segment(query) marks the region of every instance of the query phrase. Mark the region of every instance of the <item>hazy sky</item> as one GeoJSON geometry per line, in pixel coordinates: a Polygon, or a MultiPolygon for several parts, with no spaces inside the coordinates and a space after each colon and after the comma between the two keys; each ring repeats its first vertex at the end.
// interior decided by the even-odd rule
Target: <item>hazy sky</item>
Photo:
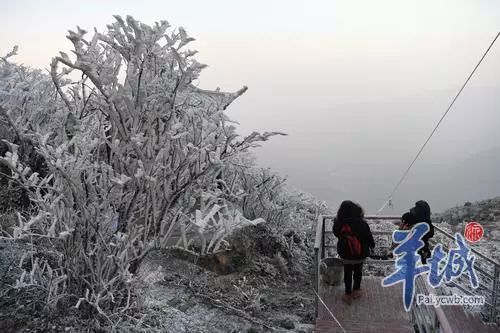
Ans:
{"type": "MultiPolygon", "coordinates": [[[[259,163],[289,176],[290,183],[313,193],[335,206],[343,199],[359,200],[370,212],[378,208],[479,58],[500,28],[500,2],[481,0],[358,1],[354,0],[338,1],[260,1],[146,1],[36,1],[16,0],[3,3],[0,24],[0,53],[5,54],[14,44],[20,47],[17,61],[36,67],[48,68],[50,58],[60,50],[69,51],[70,43],[65,39],[66,31],[78,25],[90,31],[94,27],[102,31],[115,14],[130,15],[148,24],[165,18],[174,26],[183,26],[197,40],[191,47],[199,51],[198,61],[210,65],[201,76],[200,86],[207,89],[219,87],[223,90],[236,90],[245,84],[250,88],[229,110],[231,117],[241,123],[240,132],[246,133],[252,130],[279,130],[290,134],[271,141],[257,152],[259,163]]],[[[461,161],[500,145],[500,41],[492,51],[444,124],[401,189],[401,198],[394,210],[399,213],[417,199],[432,197],[436,207],[443,208],[458,199],[441,200],[424,188],[411,186],[424,181],[439,185],[438,170],[460,165],[461,161]]],[[[476,192],[470,199],[480,198],[476,192]]]]}

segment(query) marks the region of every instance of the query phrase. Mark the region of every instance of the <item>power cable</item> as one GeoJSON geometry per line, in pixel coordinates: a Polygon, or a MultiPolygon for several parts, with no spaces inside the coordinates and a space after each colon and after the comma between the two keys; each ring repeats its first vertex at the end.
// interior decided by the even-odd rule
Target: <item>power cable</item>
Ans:
{"type": "Polygon", "coordinates": [[[458,92],[455,96],[450,104],[424,143],[419,150],[409,166],[399,180],[391,192],[387,199],[377,213],[380,213],[388,204],[392,204],[392,198],[403,181],[417,160],[432,137],[448,113],[451,109],[458,98],[486,56],[500,35],[500,31],[495,37],[478,62],[458,92]]]}

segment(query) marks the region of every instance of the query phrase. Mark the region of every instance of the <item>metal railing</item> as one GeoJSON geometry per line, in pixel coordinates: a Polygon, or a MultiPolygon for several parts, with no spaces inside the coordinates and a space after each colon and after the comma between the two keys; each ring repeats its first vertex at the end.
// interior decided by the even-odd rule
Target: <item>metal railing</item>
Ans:
{"type": "MultiPolygon", "coordinates": [[[[498,300],[500,269],[500,264],[492,259],[472,248],[471,252],[482,260],[475,260],[474,265],[475,269],[483,279],[489,281],[491,285],[480,282],[479,288],[474,291],[467,287],[464,281],[453,282],[447,285],[456,288],[465,294],[470,295],[478,295],[478,292],[486,298],[485,304],[487,309],[486,313],[483,312],[485,320],[499,324],[500,314],[500,308],[498,300]]],[[[334,216],[330,215],[321,215],[318,219],[316,227],[316,234],[314,248],[314,288],[318,296],[320,293],[320,266],[322,261],[325,257],[326,249],[335,248],[335,245],[326,238],[329,234],[333,234],[331,228],[327,230],[327,221],[331,221],[332,226],[334,216]]],[[[442,309],[432,307],[414,306],[411,314],[415,324],[420,327],[421,332],[437,332],[440,328],[442,332],[447,332],[449,324],[445,315],[442,309]]],[[[381,216],[374,215],[370,216],[365,216],[365,220],[374,224],[381,221],[393,221],[395,229],[400,221],[400,216],[381,216]]],[[[435,236],[431,243],[435,246],[435,242],[436,235],[441,235],[449,240],[454,240],[455,237],[438,226],[434,225],[435,231],[435,236]]],[[[434,293],[436,291],[429,287],[425,281],[421,281],[417,286],[417,292],[434,293]]],[[[368,264],[389,264],[394,263],[394,260],[378,260],[368,259],[364,262],[368,264]]],[[[373,231],[373,235],[383,235],[392,237],[392,231],[373,231]]],[[[315,314],[318,318],[319,300],[316,295],[315,310],[315,314]]]]}
{"type": "MultiPolygon", "coordinates": [[[[472,248],[471,252],[481,260],[474,260],[474,270],[479,273],[480,279],[479,284],[479,288],[473,289],[464,281],[460,279],[456,282],[449,283],[448,286],[454,287],[458,289],[466,295],[476,295],[485,296],[486,300],[485,305],[487,309],[486,313],[483,312],[485,320],[489,322],[495,322],[497,325],[500,324],[499,316],[500,312],[500,306],[498,300],[498,295],[500,272],[500,264],[486,255],[472,248]],[[486,283],[480,280],[485,280],[490,283],[486,283]]],[[[449,240],[455,240],[455,237],[438,226],[434,225],[435,231],[437,231],[434,238],[436,238],[436,234],[444,237],[449,240]]],[[[436,246],[437,242],[436,239],[431,239],[431,244],[436,246]]],[[[443,246],[445,248],[449,247],[443,246]]]]}
{"type": "MultiPolygon", "coordinates": [[[[320,290],[320,270],[321,262],[325,257],[326,249],[336,248],[335,244],[327,241],[326,236],[329,235],[333,235],[333,229],[326,230],[326,221],[331,221],[332,226],[334,217],[333,215],[321,215],[318,219],[316,227],[316,233],[314,247],[314,289],[319,296],[320,290]]],[[[375,222],[379,221],[396,220],[401,220],[393,216],[365,216],[365,220],[375,222]]],[[[394,260],[383,260],[368,259],[364,262],[370,264],[390,264],[394,263],[394,260]]],[[[384,231],[373,231],[372,234],[377,235],[384,235],[390,237],[392,236],[392,231],[382,232],[384,231]]],[[[318,316],[319,303],[318,295],[315,300],[315,316],[318,316]]]]}

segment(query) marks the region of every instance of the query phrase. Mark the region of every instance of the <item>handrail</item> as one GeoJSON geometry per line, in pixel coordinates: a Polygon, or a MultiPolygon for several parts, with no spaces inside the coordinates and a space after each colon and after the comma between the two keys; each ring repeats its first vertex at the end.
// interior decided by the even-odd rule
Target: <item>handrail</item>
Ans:
{"type": "MultiPolygon", "coordinates": [[[[470,250],[475,254],[476,254],[482,258],[483,259],[496,266],[500,266],[500,263],[488,257],[482,253],[476,250],[471,248],[470,250]]],[[[434,224],[433,223],[434,228],[447,237],[454,240],[455,238],[454,236],[442,229],[434,224]]]]}
{"type": "MultiPolygon", "coordinates": [[[[392,215],[367,215],[364,219],[375,220],[398,220],[402,219],[398,216],[392,215]]],[[[500,263],[488,257],[484,254],[476,250],[471,248],[471,252],[478,255],[478,256],[492,264],[500,267],[500,263]]],[[[454,241],[455,237],[435,224],[433,224],[434,228],[441,233],[454,241]]],[[[333,219],[336,215],[323,215],[323,219],[333,219]]],[[[382,232],[375,231],[372,233],[386,233],[382,232]]],[[[318,236],[318,229],[316,234],[318,236]]]]}
{"type": "Polygon", "coordinates": [[[322,235],[321,236],[323,220],[323,216],[319,216],[318,219],[316,229],[316,234],[314,246],[314,249],[320,249],[321,245],[321,241],[322,235]]]}
{"type": "MultiPolygon", "coordinates": [[[[498,275],[500,271],[500,263],[488,257],[482,253],[476,250],[471,248],[470,251],[485,261],[493,265],[493,276],[486,272],[480,267],[476,267],[476,269],[486,276],[492,280],[493,284],[492,288],[486,287],[484,285],[480,284],[486,291],[491,293],[491,302],[485,301],[485,305],[490,308],[489,319],[496,322],[496,314],[500,312],[500,306],[497,305],[498,289],[499,286],[498,281],[498,275]]],[[[434,225],[435,230],[439,231],[442,234],[450,239],[454,240],[455,237],[441,228],[434,225]]],[[[457,283],[453,283],[454,286],[463,292],[467,294],[471,295],[471,293],[457,283]]]]}
{"type": "MultiPolygon", "coordinates": [[[[442,323],[441,323],[433,306],[415,303],[412,309],[411,313],[412,317],[412,321],[418,328],[418,332],[436,332],[442,327],[442,323]]],[[[427,286],[424,280],[421,276],[416,277],[415,286],[417,293],[427,293],[427,286]]]]}
{"type": "MultiPolygon", "coordinates": [[[[400,216],[390,215],[367,215],[363,218],[373,220],[401,220],[401,218],[400,216]]],[[[335,215],[324,215],[322,216],[326,219],[334,219],[335,217],[335,215]]]]}
{"type": "MultiPolygon", "coordinates": [[[[391,215],[367,215],[366,214],[365,219],[374,220],[401,220],[401,216],[391,215]]],[[[492,264],[500,267],[500,263],[488,257],[482,253],[474,249],[471,249],[471,251],[479,256],[483,259],[491,263],[492,264]]],[[[441,233],[447,237],[451,239],[455,239],[455,237],[435,224],[433,224],[434,228],[441,233]]],[[[332,215],[324,215],[324,218],[328,219],[332,219],[336,216],[332,215]]]]}
{"type": "MultiPolygon", "coordinates": [[[[500,306],[496,306],[497,291],[499,283],[498,282],[498,276],[494,276],[500,272],[500,263],[490,258],[484,254],[475,249],[471,248],[470,251],[488,263],[493,265],[494,271],[493,276],[487,273],[481,268],[478,269],[480,272],[493,280],[493,284],[492,289],[482,284],[480,284],[484,289],[492,294],[492,302],[485,302],[485,305],[491,309],[490,319],[494,317],[495,313],[500,313],[500,306]]],[[[455,240],[454,236],[435,224],[433,223],[434,229],[449,239],[455,240]]],[[[365,219],[373,219],[398,220],[401,218],[397,216],[366,216],[365,219]]],[[[462,288],[456,283],[454,283],[455,286],[463,292],[464,292],[464,288],[462,288]]]]}
{"type": "MultiPolygon", "coordinates": [[[[332,248],[332,245],[326,245],[325,234],[331,234],[331,231],[325,231],[325,224],[326,220],[333,220],[335,215],[322,215],[318,217],[316,229],[316,234],[314,246],[315,258],[315,289],[319,295],[320,279],[320,272],[319,268],[321,261],[325,255],[325,248],[332,248]]],[[[493,265],[494,270],[493,277],[482,269],[478,270],[493,281],[493,288],[491,289],[484,285],[480,284],[487,292],[491,293],[491,303],[486,301],[485,305],[491,309],[489,318],[495,320],[495,315],[500,312],[500,306],[497,306],[498,289],[500,284],[498,280],[500,273],[500,263],[488,257],[482,253],[474,249],[470,249],[472,253],[483,259],[488,263],[493,265]]],[[[387,216],[373,215],[366,215],[365,220],[389,220],[400,221],[401,217],[388,215],[387,216]]],[[[436,320],[438,320],[442,328],[447,327],[447,320],[442,309],[435,309],[436,320]]],[[[438,226],[434,225],[435,230],[454,241],[455,237],[438,226]]],[[[367,260],[367,262],[376,264],[389,262],[390,263],[395,260],[367,260]]],[[[372,234],[385,235],[389,235],[393,232],[387,231],[373,231],[372,234]]],[[[452,284],[466,294],[470,292],[461,287],[456,283],[452,284]]],[[[319,304],[316,296],[316,315],[317,317],[319,304]]]]}
{"type": "MultiPolygon", "coordinates": [[[[440,307],[434,307],[434,311],[436,316],[436,319],[439,324],[439,326],[440,332],[447,333],[451,333],[453,332],[450,324],[447,317],[446,316],[443,309],[440,307]]],[[[428,284],[427,283],[423,283],[422,285],[427,293],[436,295],[435,290],[431,288],[430,289],[428,284]]]]}
{"type": "MultiPolygon", "coordinates": [[[[474,294],[470,291],[461,286],[455,282],[451,282],[447,283],[447,286],[450,286],[458,289],[464,293],[465,294],[470,295],[468,296],[473,296],[474,294]]],[[[485,305],[492,308],[493,306],[491,303],[485,300],[485,305]]],[[[500,309],[498,309],[496,310],[500,310],[500,309]]]]}
{"type": "MultiPolygon", "coordinates": [[[[372,231],[370,232],[374,235],[392,235],[393,232],[391,231],[372,231]]],[[[323,233],[328,234],[333,234],[333,231],[329,230],[327,230],[323,233]]]]}

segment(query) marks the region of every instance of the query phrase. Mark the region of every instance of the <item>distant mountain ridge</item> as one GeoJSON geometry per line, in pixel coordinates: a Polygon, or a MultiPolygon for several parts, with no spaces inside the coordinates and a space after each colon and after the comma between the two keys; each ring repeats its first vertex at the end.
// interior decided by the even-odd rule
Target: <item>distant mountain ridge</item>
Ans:
{"type": "Polygon", "coordinates": [[[500,147],[495,147],[472,156],[454,165],[441,165],[423,164],[419,165],[418,172],[410,175],[408,180],[403,183],[393,201],[396,209],[412,205],[415,201],[423,199],[429,202],[433,212],[443,212],[449,208],[469,201],[474,202],[484,200],[492,200],[500,195],[500,147]]]}
{"type": "Polygon", "coordinates": [[[436,198],[437,201],[442,201],[441,205],[446,204],[449,206],[460,202],[486,200],[495,200],[490,198],[494,198],[500,195],[500,157],[500,147],[485,151],[467,159],[456,167],[445,171],[440,182],[435,184],[433,192],[443,198],[436,198]]]}
{"type": "Polygon", "coordinates": [[[463,234],[466,226],[467,222],[474,221],[479,222],[484,229],[484,235],[480,242],[474,243],[469,243],[472,247],[481,253],[487,255],[492,259],[500,262],[500,230],[498,226],[500,219],[500,196],[488,199],[474,202],[465,202],[464,204],[448,209],[441,213],[433,215],[433,221],[436,223],[442,222],[441,227],[455,233],[463,234]]]}
{"type": "Polygon", "coordinates": [[[462,205],[451,208],[441,213],[435,215],[434,220],[441,220],[450,224],[451,225],[457,225],[461,223],[472,221],[476,221],[482,224],[497,224],[493,222],[500,221],[500,196],[495,198],[473,202],[466,202],[462,205]]]}

